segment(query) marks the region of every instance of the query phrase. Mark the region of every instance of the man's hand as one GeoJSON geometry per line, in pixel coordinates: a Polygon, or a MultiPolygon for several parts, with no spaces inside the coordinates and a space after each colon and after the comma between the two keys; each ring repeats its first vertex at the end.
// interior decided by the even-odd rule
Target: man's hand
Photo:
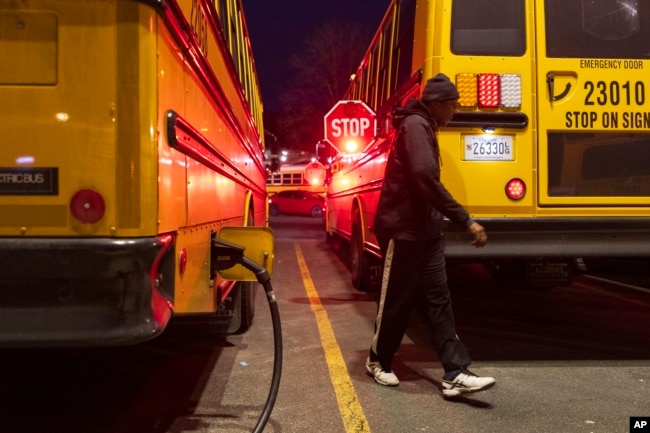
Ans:
{"type": "Polygon", "coordinates": [[[471,243],[477,248],[483,247],[487,241],[487,235],[484,229],[481,225],[475,222],[468,228],[468,232],[472,234],[474,238],[471,243]]]}

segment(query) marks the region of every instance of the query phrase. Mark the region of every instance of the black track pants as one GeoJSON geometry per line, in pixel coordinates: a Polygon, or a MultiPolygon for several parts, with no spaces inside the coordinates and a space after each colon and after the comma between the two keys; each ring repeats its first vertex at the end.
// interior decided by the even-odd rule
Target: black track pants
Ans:
{"type": "Polygon", "coordinates": [[[393,358],[398,349],[410,318],[413,308],[416,304],[422,308],[431,341],[446,372],[465,368],[472,362],[466,349],[456,334],[455,321],[447,281],[444,254],[444,246],[442,238],[420,241],[415,241],[396,239],[380,240],[384,263],[381,292],[371,349],[371,357],[375,361],[379,361],[385,370],[390,370],[393,358]]]}

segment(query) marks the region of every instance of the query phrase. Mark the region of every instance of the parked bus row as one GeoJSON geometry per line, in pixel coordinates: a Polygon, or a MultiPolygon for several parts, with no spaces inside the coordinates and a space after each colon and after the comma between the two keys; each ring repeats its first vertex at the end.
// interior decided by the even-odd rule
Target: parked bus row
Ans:
{"type": "Polygon", "coordinates": [[[377,113],[377,138],[362,151],[351,155],[342,151],[332,166],[333,170],[327,193],[326,220],[328,238],[351,243],[352,277],[355,287],[365,291],[377,281],[380,252],[372,228],[387,155],[396,136],[391,124],[392,109],[419,95],[426,79],[442,72],[453,79],[460,94],[457,114],[439,134],[444,183],[452,194],[488,232],[489,240],[486,249],[472,249],[467,234],[451,224],[446,230],[446,253],[450,260],[483,261],[503,281],[519,280],[545,286],[569,280],[576,260],[602,256],[619,257],[650,256],[650,84],[646,78],[650,67],[650,5],[641,0],[562,1],[558,0],[392,0],[343,100],[363,101],[377,113]]]}

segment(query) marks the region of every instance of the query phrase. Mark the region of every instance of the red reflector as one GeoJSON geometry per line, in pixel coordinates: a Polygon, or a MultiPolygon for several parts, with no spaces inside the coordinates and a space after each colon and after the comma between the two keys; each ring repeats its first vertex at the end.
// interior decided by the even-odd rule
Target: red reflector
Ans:
{"type": "Polygon", "coordinates": [[[103,197],[98,192],[87,189],[77,191],[70,201],[70,210],[74,218],[82,223],[94,223],[100,220],[104,216],[105,210],[105,203],[103,197]]]}
{"type": "Polygon", "coordinates": [[[498,108],[500,105],[500,82],[498,74],[478,74],[478,106],[485,108],[498,108]]]}
{"type": "Polygon", "coordinates": [[[508,181],[506,185],[505,191],[507,196],[511,199],[516,200],[523,198],[526,192],[526,186],[522,179],[515,178],[508,181]]]}
{"type": "Polygon", "coordinates": [[[179,271],[181,275],[183,275],[186,269],[187,265],[187,252],[186,248],[182,248],[180,253],[179,262],[179,271]]]}

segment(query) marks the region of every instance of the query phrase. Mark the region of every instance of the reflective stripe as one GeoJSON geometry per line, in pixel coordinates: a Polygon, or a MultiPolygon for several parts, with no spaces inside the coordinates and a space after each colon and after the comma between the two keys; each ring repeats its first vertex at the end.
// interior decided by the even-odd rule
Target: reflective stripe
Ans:
{"type": "Polygon", "coordinates": [[[390,273],[394,249],[394,241],[391,237],[385,255],[382,278],[380,297],[380,301],[375,326],[375,333],[372,340],[371,347],[373,353],[377,354],[377,343],[379,332],[380,332],[384,306],[390,273]]]}

